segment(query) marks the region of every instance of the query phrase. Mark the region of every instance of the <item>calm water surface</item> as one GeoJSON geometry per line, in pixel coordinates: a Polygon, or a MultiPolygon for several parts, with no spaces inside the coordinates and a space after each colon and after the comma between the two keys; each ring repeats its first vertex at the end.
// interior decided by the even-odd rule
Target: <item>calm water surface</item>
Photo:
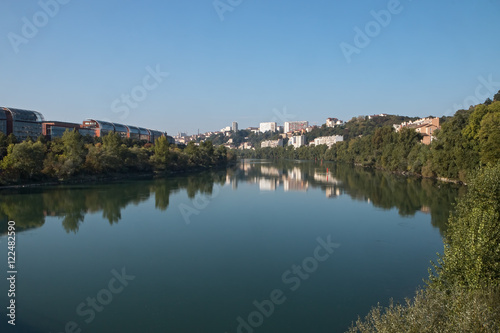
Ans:
{"type": "Polygon", "coordinates": [[[235,168],[167,179],[130,181],[108,184],[49,187],[0,193],[0,257],[4,263],[0,272],[1,332],[194,332],[344,332],[358,315],[364,315],[378,302],[386,306],[391,297],[398,301],[410,296],[426,277],[429,264],[442,249],[442,236],[452,203],[462,189],[449,185],[327,163],[252,161],[248,159],[235,168]],[[17,281],[16,288],[16,329],[7,325],[7,220],[16,220],[17,281]]]}

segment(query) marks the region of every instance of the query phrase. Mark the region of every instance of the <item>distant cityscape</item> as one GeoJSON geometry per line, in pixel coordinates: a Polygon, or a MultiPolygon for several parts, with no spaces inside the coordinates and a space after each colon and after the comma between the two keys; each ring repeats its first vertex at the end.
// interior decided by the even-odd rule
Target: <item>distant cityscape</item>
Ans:
{"type": "MultiPolygon", "coordinates": [[[[30,138],[35,139],[44,134],[48,139],[60,138],[66,130],[75,130],[84,135],[89,135],[95,137],[101,137],[111,132],[118,133],[120,137],[141,140],[153,143],[158,138],[164,135],[171,144],[187,144],[193,141],[197,144],[201,142],[219,137],[227,139],[222,145],[229,149],[237,149],[244,150],[249,149],[282,147],[289,145],[298,148],[305,146],[325,145],[330,148],[335,144],[344,140],[343,135],[319,136],[307,142],[305,134],[311,132],[319,126],[310,126],[308,121],[289,121],[280,126],[277,122],[261,122],[258,127],[249,127],[243,130],[239,129],[238,122],[234,121],[230,126],[225,127],[218,131],[208,132],[202,134],[188,135],[184,133],[179,133],[175,136],[170,136],[165,132],[131,125],[127,125],[93,119],[84,120],[81,124],[57,121],[46,121],[40,112],[13,108],[0,107],[0,131],[7,135],[12,134],[20,141],[30,138]],[[250,142],[249,137],[252,133],[256,135],[265,134],[272,134],[259,142],[250,142]],[[242,131],[246,131],[243,137],[236,143],[232,136],[237,135],[242,131]]],[[[397,132],[404,128],[411,128],[421,134],[423,144],[430,144],[435,130],[440,128],[440,118],[428,117],[416,120],[392,125],[397,132]]],[[[346,122],[337,118],[327,118],[325,122],[321,127],[332,128],[345,126],[346,122]]],[[[389,116],[386,114],[378,114],[363,117],[370,119],[389,116]]]]}
{"type": "MultiPolygon", "coordinates": [[[[286,144],[299,148],[305,146],[326,145],[330,148],[335,144],[344,140],[343,136],[339,135],[318,137],[308,143],[305,134],[310,132],[320,126],[314,125],[310,126],[308,121],[290,121],[280,125],[276,122],[261,122],[258,127],[249,127],[243,130],[249,133],[257,134],[271,133],[280,137],[272,140],[264,140],[260,142],[260,148],[266,148],[284,147],[286,144]]],[[[232,125],[223,128],[218,131],[212,131],[190,135],[180,132],[173,137],[177,144],[186,144],[193,141],[198,143],[218,137],[225,137],[230,138],[223,145],[229,149],[238,149],[242,150],[259,148],[254,144],[248,141],[249,137],[244,137],[243,142],[237,145],[233,142],[232,136],[239,131],[237,122],[232,122],[232,125]]],[[[392,125],[397,132],[406,127],[414,129],[422,135],[422,144],[430,144],[432,140],[432,135],[435,130],[440,128],[439,118],[429,117],[412,121],[392,125]]],[[[336,118],[327,118],[323,126],[330,128],[341,127],[348,123],[336,118]]],[[[376,114],[378,115],[360,116],[369,119],[388,116],[388,114],[376,114]]]]}

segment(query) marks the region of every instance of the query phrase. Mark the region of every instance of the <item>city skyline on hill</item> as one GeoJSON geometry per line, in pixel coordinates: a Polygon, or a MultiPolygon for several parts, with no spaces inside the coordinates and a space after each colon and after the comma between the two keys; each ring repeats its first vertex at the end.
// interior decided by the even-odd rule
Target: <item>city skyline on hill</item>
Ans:
{"type": "Polygon", "coordinates": [[[321,125],[328,116],[349,121],[353,116],[386,113],[421,117],[451,115],[458,109],[483,102],[500,90],[499,46],[494,42],[500,23],[497,18],[500,8],[499,1],[483,0],[473,2],[441,1],[342,1],[333,3],[329,1],[272,3],[261,1],[229,1],[224,0],[190,3],[149,1],[141,3],[53,0],[0,3],[1,59],[0,101],[3,106],[40,111],[49,120],[76,122],[89,118],[161,129],[173,134],[181,131],[192,133],[212,131],[237,121],[242,129],[268,121],[284,122],[307,119],[312,125],[321,125]]]}

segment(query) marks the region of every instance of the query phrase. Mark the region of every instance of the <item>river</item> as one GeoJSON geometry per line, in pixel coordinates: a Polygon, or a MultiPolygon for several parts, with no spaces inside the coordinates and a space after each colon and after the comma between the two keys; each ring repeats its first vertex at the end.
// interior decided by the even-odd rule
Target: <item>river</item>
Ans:
{"type": "Polygon", "coordinates": [[[317,162],[245,160],[233,168],[152,180],[131,180],[98,184],[51,186],[0,191],[0,259],[6,263],[0,273],[1,326],[3,332],[124,332],[219,332],[344,332],[359,314],[363,316],[376,304],[388,305],[390,297],[399,302],[412,296],[417,287],[423,285],[430,263],[443,248],[442,237],[445,231],[447,218],[455,200],[465,190],[459,186],[330,163],[317,162]],[[16,222],[16,328],[7,325],[7,223],[10,219],[16,222]]]}

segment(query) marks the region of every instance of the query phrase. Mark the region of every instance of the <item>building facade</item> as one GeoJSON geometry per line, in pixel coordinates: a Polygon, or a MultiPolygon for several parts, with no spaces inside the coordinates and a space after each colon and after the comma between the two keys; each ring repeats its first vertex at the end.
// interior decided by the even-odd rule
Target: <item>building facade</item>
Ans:
{"type": "Polygon", "coordinates": [[[343,140],[343,136],[336,135],[338,136],[331,136],[319,137],[314,140],[314,145],[320,145],[324,144],[328,146],[330,148],[335,144],[338,142],[344,141],[343,140]]]}
{"type": "Polygon", "coordinates": [[[261,144],[261,148],[265,148],[268,147],[272,148],[279,147],[283,147],[283,140],[281,139],[277,139],[279,140],[272,140],[262,141],[261,144]]]}
{"type": "Polygon", "coordinates": [[[277,123],[275,122],[264,122],[259,124],[259,131],[262,133],[268,132],[266,131],[276,132],[277,128],[277,123]]]}
{"type": "Polygon", "coordinates": [[[343,124],[343,121],[336,118],[327,118],[326,121],[326,126],[328,127],[332,127],[339,126],[343,124]]]}
{"type": "Polygon", "coordinates": [[[284,131],[285,133],[298,131],[305,130],[309,125],[308,121],[293,121],[291,122],[285,122],[284,125],[284,131]]]}
{"type": "Polygon", "coordinates": [[[238,130],[238,123],[236,122],[232,122],[232,130],[233,132],[237,132],[238,130]]]}
{"type": "Polygon", "coordinates": [[[76,130],[82,135],[89,135],[95,137],[101,137],[111,133],[117,133],[123,138],[129,138],[143,140],[153,143],[158,138],[165,135],[170,143],[175,143],[175,140],[164,132],[133,126],[92,119],[87,119],[81,124],[56,121],[45,121],[43,115],[36,111],[17,109],[14,108],[0,107],[0,131],[7,135],[14,134],[19,141],[23,141],[30,137],[34,140],[41,135],[45,135],[49,139],[61,138],[66,130],[76,130]]]}
{"type": "Polygon", "coordinates": [[[79,132],[82,136],[89,135],[93,137],[95,136],[95,130],[91,128],[85,127],[80,124],[64,122],[52,121],[47,121],[42,123],[42,134],[50,140],[57,138],[61,138],[66,130],[70,130],[71,131],[75,130],[79,132]]]}
{"type": "Polygon", "coordinates": [[[18,140],[22,141],[30,137],[35,140],[42,134],[42,123],[44,119],[42,114],[36,111],[2,107],[0,110],[0,129],[5,135],[14,134],[18,140]]]}
{"type": "Polygon", "coordinates": [[[307,145],[306,144],[306,137],[303,135],[299,135],[301,136],[293,136],[289,139],[288,143],[289,145],[293,145],[296,148],[307,145]]]}
{"type": "Polygon", "coordinates": [[[426,118],[419,119],[415,121],[405,122],[398,124],[393,125],[397,133],[398,132],[405,127],[414,129],[422,135],[421,143],[428,145],[432,142],[433,138],[433,132],[438,129],[440,129],[440,118],[435,118],[430,117],[426,118]]]}

